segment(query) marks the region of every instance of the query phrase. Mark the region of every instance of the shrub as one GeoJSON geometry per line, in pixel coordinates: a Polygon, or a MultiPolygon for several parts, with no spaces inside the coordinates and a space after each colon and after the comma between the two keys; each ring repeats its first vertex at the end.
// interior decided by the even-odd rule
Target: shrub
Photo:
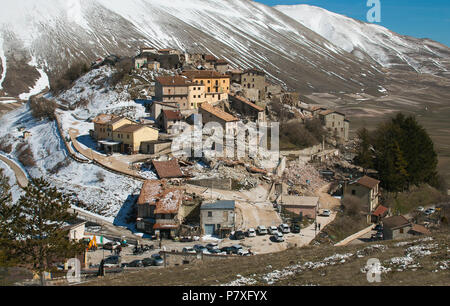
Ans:
{"type": "Polygon", "coordinates": [[[97,173],[96,171],[96,176],[98,181],[100,182],[104,182],[105,180],[105,176],[103,172],[99,171],[97,173]]]}
{"type": "Polygon", "coordinates": [[[57,107],[57,104],[53,101],[48,100],[44,98],[40,98],[32,97],[30,100],[30,107],[32,112],[32,116],[35,118],[40,120],[45,119],[54,120],[55,118],[55,111],[57,107]]]}
{"type": "Polygon", "coordinates": [[[122,60],[115,65],[116,70],[111,77],[110,82],[110,84],[114,87],[120,82],[124,79],[123,78],[131,72],[134,66],[133,67],[133,62],[131,58],[127,58],[122,60]]]}
{"type": "Polygon", "coordinates": [[[32,167],[36,166],[36,162],[35,162],[33,153],[30,146],[26,143],[20,143],[16,148],[18,155],[17,155],[19,162],[23,165],[27,167],[32,167]]]}
{"type": "Polygon", "coordinates": [[[3,139],[1,140],[0,141],[0,151],[2,151],[8,154],[11,153],[12,149],[12,144],[7,142],[7,141],[3,139]]]}

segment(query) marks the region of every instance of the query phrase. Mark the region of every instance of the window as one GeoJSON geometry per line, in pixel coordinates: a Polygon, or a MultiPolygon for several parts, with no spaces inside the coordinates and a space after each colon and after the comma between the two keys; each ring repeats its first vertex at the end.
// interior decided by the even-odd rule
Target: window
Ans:
{"type": "Polygon", "coordinates": [[[402,228],[399,230],[400,234],[403,234],[404,233],[404,229],[402,228]]]}
{"type": "Polygon", "coordinates": [[[208,211],[208,217],[212,217],[212,212],[210,211],[208,211]]]}
{"type": "Polygon", "coordinates": [[[356,195],[356,190],[353,189],[352,191],[352,195],[356,195]]]}
{"type": "Polygon", "coordinates": [[[128,139],[130,139],[130,135],[128,133],[127,138],[128,139]]]}

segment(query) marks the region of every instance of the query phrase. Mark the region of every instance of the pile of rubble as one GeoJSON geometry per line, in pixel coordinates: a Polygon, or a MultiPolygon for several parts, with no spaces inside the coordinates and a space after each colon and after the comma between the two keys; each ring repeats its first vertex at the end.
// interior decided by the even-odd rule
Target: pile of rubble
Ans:
{"type": "Polygon", "coordinates": [[[313,165],[309,164],[305,164],[303,165],[295,161],[289,163],[285,170],[283,174],[283,181],[290,186],[300,185],[305,189],[312,192],[323,186],[327,184],[322,178],[319,172],[313,165]]]}

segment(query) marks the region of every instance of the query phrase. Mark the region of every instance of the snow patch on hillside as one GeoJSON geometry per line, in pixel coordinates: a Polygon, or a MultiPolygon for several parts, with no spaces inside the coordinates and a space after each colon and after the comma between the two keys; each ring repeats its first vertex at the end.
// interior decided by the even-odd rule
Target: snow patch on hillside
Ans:
{"type": "Polygon", "coordinates": [[[19,98],[23,100],[28,100],[31,96],[36,95],[51,87],[50,86],[49,79],[47,75],[44,71],[43,69],[39,68],[35,57],[32,57],[32,60],[27,64],[36,68],[40,75],[40,77],[36,82],[33,88],[31,88],[29,92],[19,95],[19,98]]]}
{"type": "Polygon", "coordinates": [[[3,89],[2,84],[6,76],[7,68],[7,61],[4,53],[3,46],[3,38],[1,32],[0,35],[0,58],[2,70],[2,72],[0,76],[0,90],[3,89]]]}

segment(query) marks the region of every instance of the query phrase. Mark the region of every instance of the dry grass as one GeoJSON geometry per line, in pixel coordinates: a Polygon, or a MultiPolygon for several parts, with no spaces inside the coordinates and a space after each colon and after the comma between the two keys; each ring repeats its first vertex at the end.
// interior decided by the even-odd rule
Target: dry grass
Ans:
{"type": "MultiPolygon", "coordinates": [[[[384,266],[390,258],[405,256],[405,249],[412,245],[422,244],[425,242],[413,242],[419,238],[409,239],[410,244],[406,246],[394,246],[398,241],[392,241],[380,243],[370,243],[357,246],[336,247],[330,246],[320,246],[289,249],[279,253],[260,255],[249,257],[237,257],[196,265],[189,265],[163,269],[150,269],[141,271],[129,272],[119,275],[107,276],[103,279],[92,281],[86,285],[123,285],[168,286],[191,285],[195,286],[224,284],[237,279],[237,275],[256,279],[255,285],[268,285],[261,277],[276,270],[282,270],[296,264],[303,264],[307,262],[321,262],[326,258],[337,253],[342,254],[349,253],[354,254],[344,262],[311,270],[307,269],[279,280],[273,285],[371,285],[366,278],[366,274],[361,272],[369,258],[378,258],[384,266]],[[375,244],[381,244],[387,246],[386,250],[376,249],[365,249],[375,244]],[[363,257],[354,256],[358,250],[363,257]]],[[[420,266],[415,272],[409,269],[400,272],[395,269],[391,272],[382,275],[382,282],[378,285],[449,285],[450,270],[437,269],[437,262],[448,260],[447,251],[449,246],[448,233],[434,234],[434,240],[425,243],[430,244],[438,244],[439,248],[433,249],[432,255],[416,258],[420,266]]]]}

